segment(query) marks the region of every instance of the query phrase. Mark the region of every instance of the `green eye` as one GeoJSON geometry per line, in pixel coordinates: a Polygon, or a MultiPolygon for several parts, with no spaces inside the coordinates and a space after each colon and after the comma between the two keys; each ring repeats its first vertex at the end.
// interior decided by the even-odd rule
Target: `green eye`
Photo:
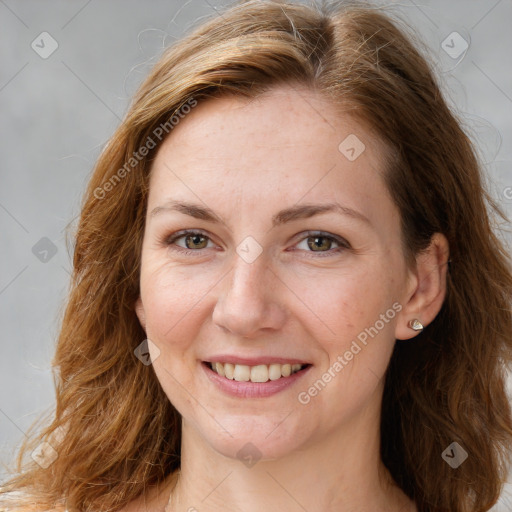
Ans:
{"type": "Polygon", "coordinates": [[[187,254],[191,254],[195,252],[200,252],[201,249],[208,248],[208,243],[211,241],[209,236],[201,232],[195,231],[181,231],[164,240],[164,246],[170,246],[177,251],[181,251],[187,254]],[[182,244],[176,242],[183,240],[182,244]]]}
{"type": "Polygon", "coordinates": [[[326,233],[320,232],[311,232],[297,244],[298,248],[307,252],[322,253],[322,254],[330,255],[333,253],[337,253],[351,248],[350,244],[345,240],[340,237],[326,233]],[[305,244],[305,246],[300,247],[301,244],[305,244]]]}
{"type": "MultiPolygon", "coordinates": [[[[296,246],[300,250],[310,253],[316,253],[318,256],[331,255],[351,248],[350,244],[342,238],[337,236],[322,232],[306,232],[306,237],[302,238],[296,246]]],[[[209,236],[199,231],[181,231],[164,240],[166,246],[171,246],[176,250],[188,254],[198,253],[203,249],[208,248],[208,243],[212,241],[209,236]],[[183,240],[180,244],[176,242],[183,240]]]]}
{"type": "Polygon", "coordinates": [[[332,244],[334,239],[324,236],[314,236],[306,238],[307,244],[310,249],[315,252],[319,251],[321,252],[331,249],[332,244]]]}
{"type": "Polygon", "coordinates": [[[190,249],[201,249],[206,248],[209,238],[199,233],[194,234],[190,234],[184,235],[179,238],[184,238],[185,242],[185,248],[190,249]]]}

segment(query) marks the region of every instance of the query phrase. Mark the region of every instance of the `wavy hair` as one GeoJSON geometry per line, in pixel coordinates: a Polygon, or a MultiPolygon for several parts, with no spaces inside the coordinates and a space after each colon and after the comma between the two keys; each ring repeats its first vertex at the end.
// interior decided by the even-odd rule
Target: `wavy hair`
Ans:
{"type": "Polygon", "coordinates": [[[506,248],[496,233],[504,213],[485,188],[481,161],[458,115],[447,105],[422,46],[399,19],[367,4],[335,1],[321,5],[301,5],[279,0],[254,0],[238,2],[202,23],[164,52],[135,95],[126,115],[100,155],[84,196],[74,244],[72,283],[53,362],[57,404],[43,428],[20,448],[16,475],[4,484],[3,491],[18,491],[16,510],[47,510],[65,504],[70,512],[117,511],[180,467],[181,418],[164,393],[151,366],[142,365],[133,352],[146,336],[133,309],[139,293],[140,260],[151,165],[159,146],[140,151],[155,131],[192,99],[205,102],[225,93],[253,98],[279,83],[308,85],[373,129],[390,151],[385,156],[385,183],[400,211],[404,254],[410,266],[437,231],[447,236],[451,254],[445,302],[436,318],[414,341],[397,341],[386,376],[381,423],[381,457],[400,488],[416,502],[419,512],[484,512],[496,503],[507,475],[512,439],[512,419],[505,378],[512,361],[512,272],[506,248]],[[441,452],[455,440],[470,454],[466,461],[454,470],[441,457],[441,452]],[[26,456],[42,442],[48,456],[59,455],[46,469],[26,456]]]}

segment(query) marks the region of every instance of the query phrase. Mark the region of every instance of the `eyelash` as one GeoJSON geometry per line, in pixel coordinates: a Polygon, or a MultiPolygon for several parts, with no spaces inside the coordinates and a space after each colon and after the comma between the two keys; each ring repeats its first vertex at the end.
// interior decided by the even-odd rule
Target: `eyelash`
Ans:
{"type": "MultiPolygon", "coordinates": [[[[313,257],[324,257],[333,255],[333,253],[337,254],[343,251],[352,249],[351,248],[350,244],[343,238],[321,231],[305,231],[306,236],[300,239],[296,244],[313,237],[325,238],[338,244],[340,246],[326,251],[305,251],[313,254],[313,257]]],[[[191,230],[184,230],[174,234],[169,237],[165,237],[162,241],[163,245],[170,248],[176,241],[189,235],[198,235],[203,236],[209,240],[212,240],[207,234],[201,231],[191,230]]],[[[179,246],[175,245],[171,248],[185,255],[196,255],[206,248],[200,249],[186,249],[179,246]]]]}

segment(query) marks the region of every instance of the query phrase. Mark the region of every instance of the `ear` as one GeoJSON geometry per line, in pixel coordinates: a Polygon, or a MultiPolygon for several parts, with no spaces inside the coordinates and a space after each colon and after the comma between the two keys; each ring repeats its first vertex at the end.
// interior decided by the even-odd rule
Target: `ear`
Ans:
{"type": "Polygon", "coordinates": [[[449,254],[449,245],[445,236],[440,233],[435,233],[432,237],[429,247],[417,256],[415,269],[410,271],[408,282],[407,291],[402,303],[403,306],[397,321],[395,331],[395,338],[403,340],[410,339],[419,333],[408,326],[408,322],[415,319],[419,320],[424,327],[433,321],[440,310],[446,295],[446,278],[449,254]]]}
{"type": "Polygon", "coordinates": [[[144,330],[145,332],[146,330],[146,323],[145,310],[140,296],[136,299],[135,306],[135,311],[136,313],[140,323],[144,330]]]}

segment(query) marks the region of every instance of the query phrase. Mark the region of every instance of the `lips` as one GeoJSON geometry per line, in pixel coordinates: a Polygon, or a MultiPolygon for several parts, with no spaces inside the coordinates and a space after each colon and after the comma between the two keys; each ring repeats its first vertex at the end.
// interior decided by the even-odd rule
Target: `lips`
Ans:
{"type": "Polygon", "coordinates": [[[222,393],[238,398],[268,398],[295,386],[297,381],[303,379],[313,365],[303,361],[280,358],[241,358],[227,355],[223,356],[217,355],[206,361],[201,361],[201,366],[207,379],[217,387],[222,393]]]}
{"type": "Polygon", "coordinates": [[[216,362],[207,362],[210,368],[220,376],[230,380],[242,382],[264,383],[268,381],[274,381],[285,378],[300,371],[305,368],[308,364],[290,363],[278,363],[249,365],[215,361],[216,362]]]}

